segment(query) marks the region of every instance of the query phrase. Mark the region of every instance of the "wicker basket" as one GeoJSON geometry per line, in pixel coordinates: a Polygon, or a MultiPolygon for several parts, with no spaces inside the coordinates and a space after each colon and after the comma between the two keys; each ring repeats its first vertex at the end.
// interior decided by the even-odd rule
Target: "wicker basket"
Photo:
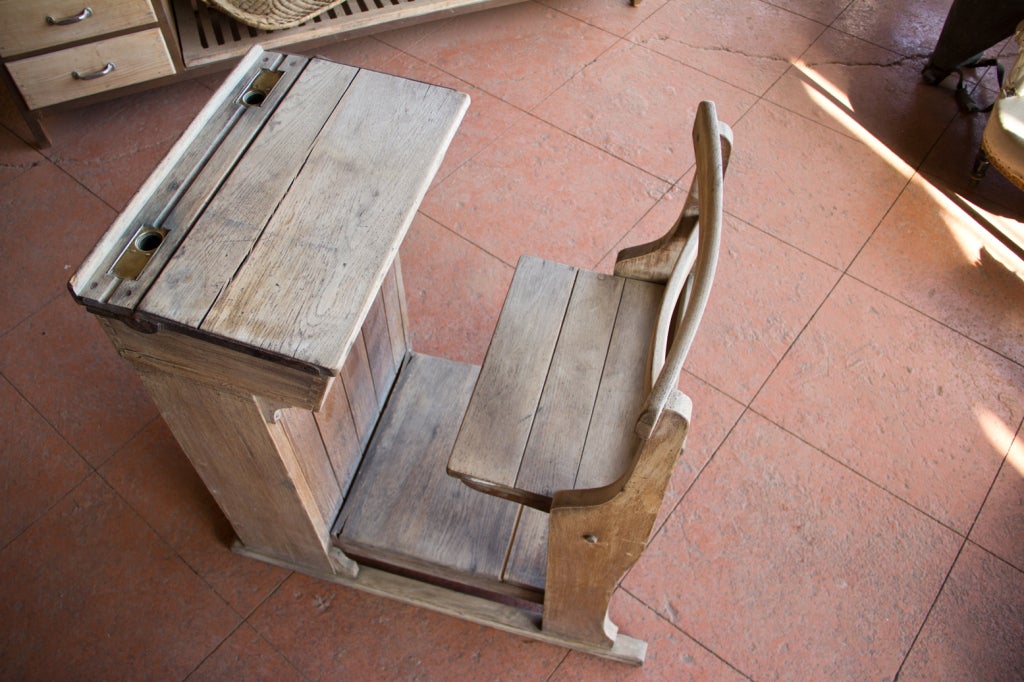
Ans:
{"type": "Polygon", "coordinates": [[[278,30],[294,27],[335,6],[340,4],[345,0],[202,0],[207,4],[224,13],[243,24],[264,30],[278,30]]]}

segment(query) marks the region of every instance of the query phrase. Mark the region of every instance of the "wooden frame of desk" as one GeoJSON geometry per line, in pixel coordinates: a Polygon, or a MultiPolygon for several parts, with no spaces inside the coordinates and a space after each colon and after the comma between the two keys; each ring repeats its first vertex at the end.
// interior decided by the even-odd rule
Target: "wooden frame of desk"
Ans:
{"type": "Polygon", "coordinates": [[[641,663],[646,644],[623,635],[611,650],[542,632],[538,610],[507,605],[357,563],[336,547],[332,529],[400,373],[411,354],[398,249],[469,103],[467,96],[452,90],[320,60],[253,49],[224,83],[69,282],[73,297],[97,316],[120,354],[134,365],[167,424],[237,533],[236,552],[320,577],[524,635],[632,663],[641,663]]]}

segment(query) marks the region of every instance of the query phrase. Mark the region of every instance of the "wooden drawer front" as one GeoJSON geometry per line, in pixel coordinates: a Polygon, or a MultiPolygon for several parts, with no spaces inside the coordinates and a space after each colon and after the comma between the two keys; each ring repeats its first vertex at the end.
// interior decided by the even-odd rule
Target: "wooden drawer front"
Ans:
{"type": "Polygon", "coordinates": [[[157,19],[149,0],[0,0],[0,55],[9,56],[88,39],[113,32],[154,23],[157,19]],[[92,12],[89,16],[79,21],[62,25],[52,25],[47,22],[47,16],[56,20],[69,20],[83,13],[87,7],[92,12]]]}
{"type": "Polygon", "coordinates": [[[7,67],[30,108],[34,109],[150,80],[174,73],[174,67],[160,31],[155,28],[144,31],[8,63],[7,67]],[[92,79],[75,79],[73,71],[85,76],[102,70],[108,63],[114,66],[108,74],[92,79]]]}

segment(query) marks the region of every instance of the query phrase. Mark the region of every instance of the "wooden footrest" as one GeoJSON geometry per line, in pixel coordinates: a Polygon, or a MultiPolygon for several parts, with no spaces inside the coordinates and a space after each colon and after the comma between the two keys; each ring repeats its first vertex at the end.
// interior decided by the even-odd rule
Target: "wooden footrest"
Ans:
{"type": "Polygon", "coordinates": [[[471,592],[540,602],[539,592],[503,583],[501,578],[520,510],[519,506],[472,490],[447,474],[445,467],[478,374],[478,367],[424,355],[414,355],[406,362],[335,527],[335,544],[356,561],[471,592]]]}

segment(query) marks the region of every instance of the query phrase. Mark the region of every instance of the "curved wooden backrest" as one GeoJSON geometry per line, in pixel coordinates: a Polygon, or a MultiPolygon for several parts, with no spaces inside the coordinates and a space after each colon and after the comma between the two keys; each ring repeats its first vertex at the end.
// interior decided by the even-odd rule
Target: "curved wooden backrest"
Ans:
{"type": "Polygon", "coordinates": [[[670,232],[656,242],[619,252],[615,275],[665,283],[665,287],[659,311],[651,357],[652,385],[635,430],[642,440],[627,471],[615,482],[598,488],[556,491],[550,508],[543,619],[544,630],[606,647],[614,646],[619,631],[607,614],[614,588],[639,557],[646,546],[675,463],[689,427],[690,400],[677,389],[680,372],[706,306],[717,263],[722,223],[722,188],[724,171],[732,140],[730,128],[718,121],[713,103],[704,101],[699,108],[693,132],[698,168],[682,215],[670,232]]]}
{"type": "Polygon", "coordinates": [[[615,270],[617,275],[665,282],[665,289],[655,332],[650,364],[651,390],[642,408],[637,427],[638,436],[649,438],[672,392],[676,390],[683,364],[692,344],[706,305],[716,270],[722,226],[724,175],[732,145],[732,130],[718,119],[714,103],[705,100],[699,106],[693,130],[696,165],[695,177],[680,217],[668,234],[655,242],[620,251],[615,270]]]}

